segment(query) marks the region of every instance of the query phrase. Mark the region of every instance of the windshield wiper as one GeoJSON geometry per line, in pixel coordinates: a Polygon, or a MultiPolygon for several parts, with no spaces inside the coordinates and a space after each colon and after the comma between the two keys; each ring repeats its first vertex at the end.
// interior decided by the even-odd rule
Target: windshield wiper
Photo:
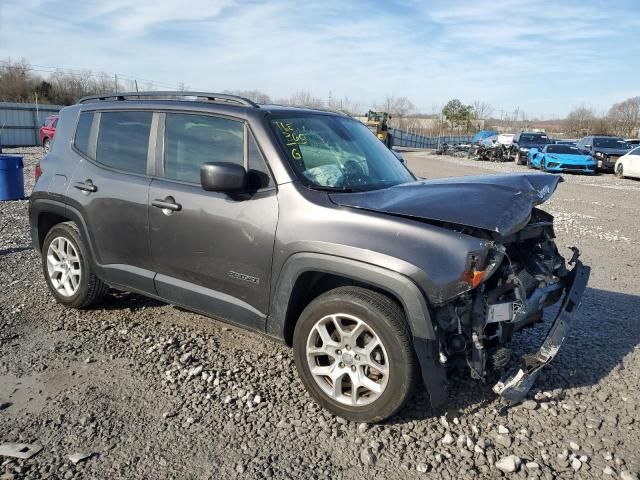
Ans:
{"type": "Polygon", "coordinates": [[[354,191],[350,188],[346,187],[331,186],[313,185],[309,185],[309,188],[315,190],[321,191],[340,192],[348,193],[354,191]]]}

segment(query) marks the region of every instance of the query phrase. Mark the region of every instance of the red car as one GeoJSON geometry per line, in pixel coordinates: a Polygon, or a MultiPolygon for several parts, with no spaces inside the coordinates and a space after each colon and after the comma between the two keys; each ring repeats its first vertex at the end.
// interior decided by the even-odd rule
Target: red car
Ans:
{"type": "Polygon", "coordinates": [[[58,115],[52,115],[47,117],[44,124],[40,127],[39,132],[40,138],[40,142],[46,152],[48,152],[55,135],[56,126],[58,121],[58,115]]]}

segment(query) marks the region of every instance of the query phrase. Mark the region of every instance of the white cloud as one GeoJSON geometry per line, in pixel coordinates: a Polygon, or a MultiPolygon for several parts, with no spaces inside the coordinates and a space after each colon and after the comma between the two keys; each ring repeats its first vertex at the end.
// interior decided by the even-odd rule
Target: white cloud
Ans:
{"type": "Polygon", "coordinates": [[[215,90],[238,89],[259,89],[276,98],[304,88],[319,96],[348,96],[365,104],[390,94],[405,95],[425,111],[456,96],[467,102],[480,98],[506,110],[519,106],[531,114],[563,114],[576,103],[593,101],[597,108],[604,108],[611,97],[621,99],[635,88],[631,80],[640,46],[636,40],[640,16],[626,8],[613,8],[597,3],[504,1],[497,6],[474,2],[403,2],[396,5],[333,1],[300,3],[290,0],[235,2],[228,0],[196,0],[188,3],[165,0],[143,0],[138,2],[85,0],[31,0],[20,2],[3,0],[0,4],[0,43],[3,56],[24,57],[36,64],[117,72],[174,86],[183,81],[192,88],[215,90]]]}

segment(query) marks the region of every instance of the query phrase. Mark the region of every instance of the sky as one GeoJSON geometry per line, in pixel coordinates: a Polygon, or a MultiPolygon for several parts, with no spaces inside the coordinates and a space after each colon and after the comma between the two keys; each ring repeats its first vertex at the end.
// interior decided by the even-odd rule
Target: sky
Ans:
{"type": "Polygon", "coordinates": [[[367,107],[382,101],[387,96],[407,96],[419,112],[437,112],[452,97],[469,104],[476,100],[491,103],[496,117],[518,108],[529,117],[550,118],[565,116],[572,108],[585,104],[599,112],[624,99],[640,94],[640,0],[527,1],[407,0],[393,2],[336,0],[304,2],[293,0],[246,1],[226,0],[0,0],[0,60],[24,58],[44,74],[53,67],[97,71],[153,81],[158,89],[176,88],[181,81],[191,89],[216,92],[227,90],[258,90],[278,99],[303,90],[323,99],[346,97],[367,107]]]}

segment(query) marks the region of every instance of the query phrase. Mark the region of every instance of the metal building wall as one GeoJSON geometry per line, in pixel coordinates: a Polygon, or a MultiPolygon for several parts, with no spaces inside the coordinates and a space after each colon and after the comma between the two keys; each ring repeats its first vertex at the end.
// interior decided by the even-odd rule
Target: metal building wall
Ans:
{"type": "Polygon", "coordinates": [[[39,145],[39,129],[49,115],[58,113],[62,106],[55,105],[19,103],[0,102],[0,141],[2,145],[6,147],[29,146],[35,146],[39,145]]]}

